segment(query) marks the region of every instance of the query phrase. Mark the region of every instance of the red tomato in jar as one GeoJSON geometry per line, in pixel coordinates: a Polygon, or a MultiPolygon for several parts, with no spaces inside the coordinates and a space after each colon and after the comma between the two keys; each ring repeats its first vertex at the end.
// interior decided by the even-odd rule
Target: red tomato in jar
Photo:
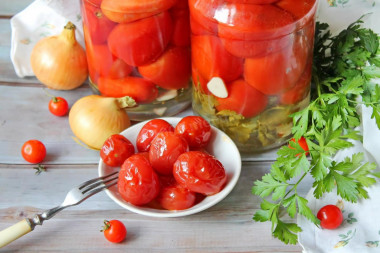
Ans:
{"type": "Polygon", "coordinates": [[[145,152],[149,151],[149,150],[151,143],[158,133],[163,132],[174,132],[174,127],[171,125],[166,121],[162,119],[155,119],[148,121],[141,129],[137,136],[136,142],[137,150],[141,152],[145,152]]]}
{"type": "Polygon", "coordinates": [[[108,36],[114,27],[115,27],[116,23],[110,20],[105,16],[100,8],[84,1],[83,0],[84,9],[83,7],[84,12],[85,12],[83,16],[84,20],[83,21],[87,28],[84,33],[88,32],[88,36],[84,35],[92,40],[90,43],[97,44],[101,44],[106,41],[108,36]]]}
{"type": "Polygon", "coordinates": [[[329,229],[333,229],[337,228],[342,224],[343,220],[343,216],[342,212],[337,206],[333,205],[326,205],[319,210],[317,214],[317,218],[320,220],[320,224],[322,228],[329,229]]]}
{"type": "Polygon", "coordinates": [[[148,203],[157,197],[159,193],[160,189],[160,184],[158,176],[153,169],[145,155],[139,154],[134,154],[127,159],[122,165],[119,173],[118,186],[118,190],[123,199],[128,202],[134,205],[140,206],[148,203]]]}
{"type": "Polygon", "coordinates": [[[291,34],[280,37],[271,39],[263,40],[241,40],[222,38],[223,44],[227,51],[235,56],[243,58],[260,57],[279,51],[293,43],[294,38],[294,34],[291,34]]]}
{"type": "Polygon", "coordinates": [[[133,70],[133,66],[130,66],[120,59],[116,58],[109,50],[107,45],[104,44],[100,45],[91,45],[91,43],[86,43],[86,48],[88,64],[91,65],[90,74],[92,81],[97,82],[99,76],[115,79],[122,78],[129,76],[133,70]]]}
{"type": "Polygon", "coordinates": [[[158,94],[158,90],[156,86],[151,82],[142,78],[129,76],[121,79],[99,78],[98,83],[98,88],[101,93],[106,96],[113,97],[118,97],[129,96],[133,98],[137,103],[148,103],[153,101],[157,98],[158,94]]]}
{"type": "Polygon", "coordinates": [[[152,166],[159,174],[166,175],[172,175],[173,171],[173,165],[179,156],[183,153],[189,151],[189,146],[185,139],[177,135],[173,132],[159,132],[153,140],[150,147],[149,152],[149,159],[152,166]]]}
{"type": "Polygon", "coordinates": [[[271,39],[275,36],[277,37],[291,33],[296,28],[291,25],[294,21],[293,15],[273,5],[260,5],[232,3],[228,3],[223,6],[223,10],[227,13],[221,17],[229,15],[227,21],[219,18],[218,35],[223,38],[246,40],[260,40],[271,39]]]}
{"type": "Polygon", "coordinates": [[[278,1],[280,0],[225,0],[228,2],[234,3],[251,4],[270,4],[278,1]]]}
{"type": "Polygon", "coordinates": [[[100,156],[105,164],[115,167],[117,166],[121,166],[126,159],[135,153],[135,150],[133,145],[125,136],[118,134],[114,134],[109,137],[105,142],[102,147],[100,151],[100,156]]]}
{"type": "Polygon", "coordinates": [[[312,61],[310,61],[307,65],[303,73],[295,85],[295,86],[290,89],[279,95],[280,103],[282,104],[289,105],[293,105],[301,101],[307,97],[310,91],[311,74],[312,70],[312,61]]]}
{"type": "Polygon", "coordinates": [[[308,21],[314,16],[310,15],[312,14],[311,10],[316,7],[316,0],[305,0],[301,1],[297,0],[281,0],[276,3],[277,6],[286,11],[287,11],[292,14],[297,20],[304,17],[305,19],[304,23],[308,21]],[[309,15],[305,15],[309,13],[311,13],[309,15]]]}
{"type": "Polygon", "coordinates": [[[261,57],[249,58],[245,60],[244,71],[244,79],[251,85],[258,90],[267,95],[276,95],[294,86],[304,70],[307,59],[307,51],[296,47],[297,43],[292,46],[290,46],[280,51],[261,57]]]}
{"type": "Polygon", "coordinates": [[[106,17],[113,21],[117,23],[128,23],[133,22],[138,20],[156,15],[160,13],[161,11],[148,12],[140,13],[130,13],[120,12],[109,10],[103,7],[102,6],[102,11],[106,17]]]}
{"type": "Polygon", "coordinates": [[[210,94],[210,93],[207,87],[207,80],[200,75],[196,69],[192,65],[192,81],[195,89],[205,94],[210,94]]]}
{"type": "Polygon", "coordinates": [[[191,45],[192,43],[192,62],[193,66],[198,72],[201,75],[206,79],[210,79],[213,77],[220,77],[226,82],[232,81],[238,78],[242,74],[243,66],[243,59],[237,57],[232,55],[224,48],[222,43],[218,37],[204,35],[206,36],[192,36],[191,45]]]}
{"type": "Polygon", "coordinates": [[[180,155],[174,165],[173,172],[174,177],[178,183],[189,190],[207,195],[212,195],[217,193],[221,191],[225,184],[227,180],[227,176],[224,168],[222,164],[214,157],[208,154],[204,153],[200,151],[190,151],[180,155]]]}
{"type": "Polygon", "coordinates": [[[213,1],[205,0],[189,0],[190,19],[191,29],[192,34],[197,35],[217,35],[218,27],[218,22],[214,19],[215,13],[218,8],[222,3],[222,0],[213,1]]]}
{"type": "Polygon", "coordinates": [[[268,99],[267,96],[251,86],[241,78],[227,85],[228,94],[228,98],[216,98],[218,103],[216,107],[217,111],[228,110],[233,111],[244,116],[245,118],[253,117],[264,111],[268,103],[268,99]]]}
{"type": "Polygon", "coordinates": [[[182,47],[190,46],[190,23],[189,10],[187,9],[176,9],[170,11],[172,17],[173,23],[173,32],[172,37],[170,43],[176,46],[184,46],[182,47]]]}
{"type": "Polygon", "coordinates": [[[113,29],[108,38],[108,45],[112,53],[119,58],[123,60],[128,64],[132,66],[140,66],[151,62],[158,58],[164,51],[171,38],[172,32],[172,21],[169,12],[165,11],[157,15],[132,22],[118,25],[113,29]]]}
{"type": "Polygon", "coordinates": [[[183,137],[188,143],[190,148],[200,148],[204,147],[209,143],[212,133],[210,124],[203,118],[199,116],[187,116],[180,120],[180,122],[176,125],[175,130],[176,134],[183,137]]]}
{"type": "Polygon", "coordinates": [[[67,114],[69,110],[69,106],[66,100],[67,99],[65,99],[61,97],[53,97],[49,102],[48,106],[49,110],[53,115],[58,116],[63,116],[67,114]]]}
{"type": "Polygon", "coordinates": [[[166,10],[173,6],[175,3],[176,5],[177,0],[127,0],[129,1],[121,0],[103,0],[102,4],[102,8],[118,12],[129,13],[133,13],[156,12],[161,12],[166,10]]]}
{"type": "Polygon", "coordinates": [[[191,207],[195,204],[196,198],[196,194],[193,192],[181,186],[177,183],[173,177],[160,177],[161,186],[161,190],[159,195],[158,195],[157,199],[159,203],[164,209],[171,210],[183,210],[191,207]]]}
{"type": "Polygon", "coordinates": [[[145,65],[139,67],[138,70],[141,75],[146,79],[151,81],[162,88],[167,89],[179,89],[188,87],[190,80],[191,73],[190,52],[189,48],[179,47],[175,47],[171,48],[168,48],[155,62],[145,65]]]}
{"type": "Polygon", "coordinates": [[[28,140],[28,141],[24,143],[21,149],[21,153],[23,157],[27,162],[32,163],[39,163],[43,161],[46,155],[46,150],[45,146],[41,141],[37,140],[28,140]]]}

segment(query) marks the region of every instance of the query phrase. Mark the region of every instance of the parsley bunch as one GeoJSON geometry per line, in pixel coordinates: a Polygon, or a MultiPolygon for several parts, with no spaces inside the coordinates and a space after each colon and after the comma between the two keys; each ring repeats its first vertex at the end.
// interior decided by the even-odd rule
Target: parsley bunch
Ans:
{"type": "Polygon", "coordinates": [[[374,172],[376,165],[372,163],[363,163],[363,153],[358,153],[346,158],[341,162],[334,161],[333,157],[338,151],[352,146],[351,140],[361,140],[362,136],[354,128],[360,125],[360,116],[357,112],[357,106],[363,104],[373,108],[372,118],[376,119],[377,125],[380,129],[380,87],[374,83],[373,79],[380,76],[379,37],[373,31],[362,27],[362,17],[337,35],[333,37],[326,23],[317,23],[315,37],[311,103],[304,109],[291,115],[294,124],[292,131],[296,140],[304,136],[309,147],[310,159],[306,158],[306,153],[300,146],[297,141],[279,149],[277,160],[272,164],[270,172],[254,183],[252,193],[262,198],[261,207],[254,215],[253,220],[262,222],[271,221],[273,235],[285,243],[297,244],[297,233],[303,230],[295,223],[289,222],[284,213],[294,219],[297,213],[319,226],[319,221],[308,206],[308,201],[297,193],[297,188],[307,174],[311,174],[314,180],[313,186],[315,198],[320,198],[324,193],[331,192],[336,189],[337,194],[347,201],[356,202],[362,198],[368,198],[368,194],[365,188],[377,182],[375,178],[380,176],[374,172]]]}

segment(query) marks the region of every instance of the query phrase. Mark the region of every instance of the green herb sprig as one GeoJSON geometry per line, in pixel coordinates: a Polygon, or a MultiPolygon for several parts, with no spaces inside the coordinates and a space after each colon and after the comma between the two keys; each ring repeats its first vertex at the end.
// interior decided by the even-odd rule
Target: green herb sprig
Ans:
{"type": "Polygon", "coordinates": [[[331,192],[336,189],[337,194],[345,200],[355,202],[362,198],[368,198],[367,187],[376,183],[376,178],[380,175],[375,173],[376,165],[372,163],[363,163],[363,153],[358,153],[339,162],[333,161],[333,156],[340,150],[354,146],[350,140],[361,140],[362,136],[354,129],[360,125],[360,116],[357,111],[357,106],[363,104],[373,109],[372,118],[376,119],[377,125],[380,129],[380,86],[374,83],[373,79],[380,76],[379,37],[372,30],[362,27],[363,16],[336,36],[332,36],[328,25],[324,23],[317,23],[316,27],[312,81],[313,85],[311,103],[304,109],[291,115],[293,122],[292,132],[296,140],[304,136],[309,147],[310,159],[307,158],[306,153],[297,142],[290,142],[289,146],[284,146],[279,149],[276,161],[272,164],[270,172],[254,183],[252,193],[262,198],[261,207],[254,215],[253,220],[263,222],[270,221],[272,225],[272,235],[285,243],[297,244],[297,233],[303,231],[296,223],[288,221],[283,214],[287,214],[291,218],[295,218],[297,214],[305,217],[318,226],[320,222],[308,206],[308,201],[297,192],[298,188],[303,179],[309,174],[313,177],[313,193],[316,198],[320,198],[324,193],[331,192]]]}

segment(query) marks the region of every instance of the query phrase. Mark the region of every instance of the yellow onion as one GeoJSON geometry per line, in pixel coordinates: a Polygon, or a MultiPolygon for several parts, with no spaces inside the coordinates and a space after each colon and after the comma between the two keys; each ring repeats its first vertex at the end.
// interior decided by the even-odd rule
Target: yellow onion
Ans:
{"type": "Polygon", "coordinates": [[[52,89],[63,90],[70,90],[78,87],[85,81],[88,75],[88,71],[86,55],[84,50],[76,40],[75,33],[75,25],[69,22],[64,28],[60,35],[52,36],[41,39],[34,47],[31,54],[31,65],[34,73],[40,82],[52,89]]]}
{"type": "Polygon", "coordinates": [[[129,97],[116,98],[110,97],[104,97],[97,95],[90,95],[81,98],[74,103],[69,113],[69,123],[72,131],[78,139],[90,147],[96,149],[101,149],[102,146],[107,138],[113,134],[119,133],[129,127],[131,123],[129,117],[123,108],[133,106],[135,105],[134,100],[129,97]]]}

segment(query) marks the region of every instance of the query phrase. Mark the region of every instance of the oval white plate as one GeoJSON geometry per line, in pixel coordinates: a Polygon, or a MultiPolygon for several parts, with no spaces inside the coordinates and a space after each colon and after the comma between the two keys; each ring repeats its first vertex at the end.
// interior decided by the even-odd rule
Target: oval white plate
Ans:
{"type": "MultiPolygon", "coordinates": [[[[223,165],[227,174],[227,183],[221,192],[211,196],[208,196],[200,202],[189,209],[176,211],[162,210],[148,207],[132,205],[123,199],[118,192],[117,185],[105,190],[107,195],[118,204],[128,210],[143,215],[155,217],[177,217],[190,215],[204,210],[214,205],[226,197],[232,190],[236,184],[240,175],[241,169],[241,156],[234,142],[222,131],[212,126],[212,136],[209,145],[205,148],[208,152],[216,157],[223,165]]],[[[136,149],[136,138],[141,128],[148,121],[144,121],[132,126],[121,133],[135,145],[135,151],[136,149]]],[[[99,176],[103,176],[118,170],[121,168],[117,167],[112,167],[108,166],[100,159],[98,170],[99,176]]],[[[165,118],[162,118],[175,127],[176,125],[182,118],[174,117],[169,117],[165,118]]]]}

